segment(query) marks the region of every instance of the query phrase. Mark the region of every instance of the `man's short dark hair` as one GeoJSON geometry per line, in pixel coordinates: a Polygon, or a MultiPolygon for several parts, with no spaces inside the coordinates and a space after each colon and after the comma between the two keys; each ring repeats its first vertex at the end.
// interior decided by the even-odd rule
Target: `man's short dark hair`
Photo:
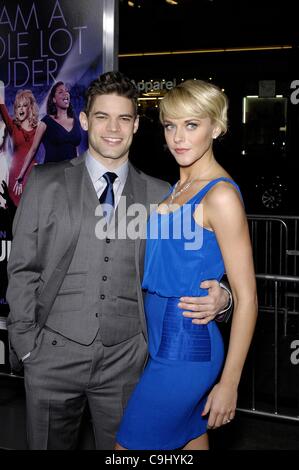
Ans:
{"type": "Polygon", "coordinates": [[[94,100],[98,95],[111,94],[115,94],[130,99],[134,107],[135,116],[137,113],[137,109],[138,105],[137,101],[138,97],[138,90],[135,84],[127,77],[123,74],[119,72],[110,71],[105,73],[101,75],[96,79],[92,81],[86,91],[85,96],[85,107],[84,112],[88,115],[92,107],[94,100]]]}

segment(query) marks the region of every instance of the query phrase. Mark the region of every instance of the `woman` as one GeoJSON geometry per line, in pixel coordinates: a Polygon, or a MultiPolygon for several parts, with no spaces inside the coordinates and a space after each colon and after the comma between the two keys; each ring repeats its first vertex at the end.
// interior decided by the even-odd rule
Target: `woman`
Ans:
{"type": "Polygon", "coordinates": [[[24,170],[22,176],[22,180],[18,180],[20,172],[23,167],[26,156],[32,145],[38,123],[38,107],[35,98],[30,90],[20,90],[16,95],[14,105],[14,118],[10,117],[6,108],[2,94],[0,92],[0,112],[5,123],[12,141],[13,147],[13,153],[9,173],[9,179],[8,188],[9,196],[15,205],[18,206],[20,200],[20,196],[25,185],[31,169],[36,162],[32,158],[24,170]]]}
{"type": "Polygon", "coordinates": [[[38,127],[31,149],[27,154],[26,159],[17,180],[21,181],[37,151],[41,141],[44,145],[45,149],[45,154],[44,163],[53,162],[75,158],[77,155],[77,147],[80,143],[81,139],[81,129],[78,119],[74,116],[74,112],[70,100],[70,94],[63,82],[59,81],[51,89],[47,102],[47,114],[41,121],[38,127]]]}
{"type": "MultiPolygon", "coordinates": [[[[0,121],[0,186],[1,184],[0,189],[2,189],[2,186],[1,188],[3,182],[7,184],[8,180],[8,174],[9,174],[7,157],[6,152],[6,147],[7,129],[3,121],[1,119],[0,121]]],[[[0,192],[0,207],[5,208],[6,206],[6,201],[5,201],[0,192]]]]}
{"type": "Polygon", "coordinates": [[[145,303],[149,340],[149,360],[144,372],[130,399],[117,435],[116,449],[174,449],[199,450],[208,449],[207,428],[213,429],[230,422],[234,418],[237,399],[237,391],[241,373],[252,337],[256,320],[257,308],[255,277],[247,221],[238,187],[228,174],[217,162],[213,153],[213,140],[227,131],[227,99],[220,89],[209,83],[193,80],[184,82],[169,92],[161,102],[160,115],[168,147],[180,167],[180,179],[163,202],[150,216],[146,252],[143,286],[146,292],[145,303]],[[183,318],[180,309],[176,306],[182,293],[188,291],[189,295],[206,295],[206,290],[198,288],[200,279],[221,279],[225,269],[234,296],[234,309],[228,353],[223,368],[224,350],[221,335],[214,321],[206,325],[193,325],[188,318],[183,318]],[[191,250],[189,233],[184,233],[188,223],[197,242],[191,250]],[[178,229],[182,220],[184,221],[180,235],[178,229]],[[158,237],[150,237],[150,233],[159,233],[158,237]],[[168,239],[161,234],[170,233],[168,239]]]}

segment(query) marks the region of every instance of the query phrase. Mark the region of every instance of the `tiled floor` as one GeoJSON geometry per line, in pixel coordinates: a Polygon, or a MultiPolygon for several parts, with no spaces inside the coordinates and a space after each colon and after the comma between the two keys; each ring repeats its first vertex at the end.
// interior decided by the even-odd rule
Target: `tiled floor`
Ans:
{"type": "MultiPolygon", "coordinates": [[[[299,423],[282,421],[277,419],[263,418],[244,414],[239,412],[233,422],[228,425],[210,433],[210,439],[211,449],[248,450],[299,450],[299,423]]],[[[25,424],[25,399],[23,383],[23,379],[7,378],[0,375],[0,449],[5,449],[22,450],[26,449],[25,424]]],[[[91,429],[88,419],[84,423],[78,448],[81,449],[93,449],[94,447],[91,429]]]]}

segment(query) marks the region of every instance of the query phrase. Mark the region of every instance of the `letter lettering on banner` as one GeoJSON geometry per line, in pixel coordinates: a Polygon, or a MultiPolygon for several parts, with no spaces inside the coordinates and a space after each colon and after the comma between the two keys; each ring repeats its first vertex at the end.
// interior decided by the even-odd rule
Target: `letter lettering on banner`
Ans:
{"type": "Polygon", "coordinates": [[[291,349],[294,349],[290,357],[291,363],[294,365],[298,365],[299,363],[299,340],[293,340],[291,344],[291,349]]]}
{"type": "Polygon", "coordinates": [[[29,16],[26,23],[20,7],[18,4],[16,13],[14,26],[13,30],[16,31],[18,27],[21,28],[18,25],[18,21],[19,17],[21,18],[23,26],[24,27],[26,31],[30,28],[35,28],[39,29],[39,26],[35,4],[33,3],[29,16]],[[29,26],[31,18],[34,13],[35,25],[34,27],[31,23],[29,26]]]}
{"type": "Polygon", "coordinates": [[[297,105],[299,102],[299,80],[293,80],[291,84],[291,89],[295,89],[291,94],[290,99],[291,103],[295,105],[297,105]]]}
{"type": "Polygon", "coordinates": [[[48,27],[49,29],[52,25],[53,20],[61,19],[63,22],[65,27],[66,25],[67,27],[67,23],[66,21],[60,5],[59,0],[57,0],[53,10],[52,16],[49,23],[48,27]],[[56,11],[56,8],[59,12],[59,14],[57,15],[55,15],[56,11]]]}

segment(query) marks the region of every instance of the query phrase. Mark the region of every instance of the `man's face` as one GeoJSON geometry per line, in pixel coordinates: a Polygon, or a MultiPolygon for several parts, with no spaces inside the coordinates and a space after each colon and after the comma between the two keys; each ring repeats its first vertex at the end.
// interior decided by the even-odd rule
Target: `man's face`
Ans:
{"type": "Polygon", "coordinates": [[[80,114],[80,121],[83,129],[88,131],[89,146],[89,150],[92,156],[100,161],[105,165],[116,167],[122,164],[128,157],[129,149],[131,145],[133,137],[138,128],[138,117],[135,116],[133,104],[130,99],[114,94],[98,95],[94,100],[88,116],[82,112],[80,114]]]}

